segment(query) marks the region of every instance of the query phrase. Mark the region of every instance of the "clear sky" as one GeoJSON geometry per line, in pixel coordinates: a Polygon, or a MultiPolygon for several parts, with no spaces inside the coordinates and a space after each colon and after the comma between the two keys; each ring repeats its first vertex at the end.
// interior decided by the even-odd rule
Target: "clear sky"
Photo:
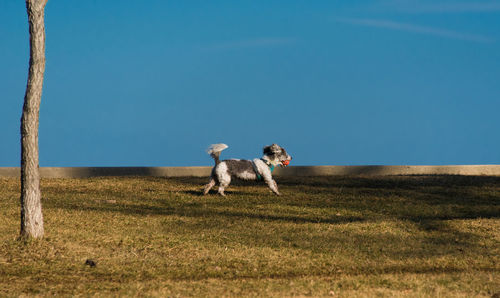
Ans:
{"type": "MultiPolygon", "coordinates": [[[[40,166],[183,166],[212,165],[212,160],[204,151],[209,144],[222,142],[229,144],[222,158],[260,158],[263,145],[277,143],[285,147],[294,158],[292,165],[500,164],[500,1],[446,0],[288,1],[181,1],[151,0],[147,1],[107,0],[65,1],[49,0],[46,9],[46,69],[40,117],[40,166]]],[[[28,24],[24,1],[2,0],[0,6],[0,166],[20,166],[20,119],[27,77],[29,56],[28,24]]]]}

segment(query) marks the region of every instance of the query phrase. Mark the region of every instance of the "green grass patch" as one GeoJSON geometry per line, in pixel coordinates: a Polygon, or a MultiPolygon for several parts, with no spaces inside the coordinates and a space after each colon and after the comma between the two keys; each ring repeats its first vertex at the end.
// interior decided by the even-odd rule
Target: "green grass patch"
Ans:
{"type": "Polygon", "coordinates": [[[194,178],[111,177],[84,179],[44,179],[42,184],[45,239],[26,243],[19,240],[19,180],[0,178],[0,296],[99,295],[136,296],[393,296],[490,297],[500,292],[500,177],[427,176],[403,177],[337,177],[277,178],[282,196],[274,196],[263,183],[236,183],[227,190],[227,198],[216,195],[201,196],[202,186],[208,179],[194,178]],[[92,259],[95,267],[85,263],[92,259]]]}

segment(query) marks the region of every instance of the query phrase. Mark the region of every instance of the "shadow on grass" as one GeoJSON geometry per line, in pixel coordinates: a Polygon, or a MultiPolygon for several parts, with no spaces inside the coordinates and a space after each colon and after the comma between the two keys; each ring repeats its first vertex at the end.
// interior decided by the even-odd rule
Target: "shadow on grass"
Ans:
{"type": "MultiPolygon", "coordinates": [[[[279,220],[288,220],[296,222],[341,223],[359,221],[376,221],[382,219],[396,219],[410,221],[417,225],[422,231],[439,230],[443,227],[440,222],[447,220],[459,220],[483,218],[488,219],[500,218],[500,177],[480,176],[447,176],[400,176],[364,177],[328,176],[308,178],[298,177],[282,177],[277,180],[282,190],[290,194],[279,198],[281,206],[295,207],[300,208],[305,206],[313,208],[332,209],[341,209],[363,215],[345,218],[327,217],[306,220],[302,217],[279,216],[274,219],[279,220]]],[[[181,178],[175,182],[193,186],[201,182],[197,179],[181,178]]],[[[230,216],[239,217],[243,216],[263,219],[267,216],[258,213],[250,214],[234,214],[230,216]]],[[[258,184],[245,182],[236,182],[235,187],[258,184]]],[[[228,212],[211,213],[210,216],[229,216],[228,212]]],[[[240,193],[241,187],[236,194],[244,196],[253,195],[249,192],[240,193]]],[[[198,195],[197,191],[188,191],[192,195],[198,195]]],[[[260,186],[266,188],[265,184],[260,186]]]]}
{"type": "MultiPolygon", "coordinates": [[[[54,208],[58,208],[83,211],[84,210],[100,212],[118,212],[127,215],[161,215],[168,216],[175,215],[183,217],[214,218],[256,219],[258,220],[301,223],[322,223],[333,224],[348,223],[365,220],[361,217],[351,216],[338,216],[334,218],[298,216],[288,215],[280,215],[268,213],[261,211],[254,211],[242,212],[227,210],[220,210],[212,204],[211,207],[205,208],[203,203],[195,203],[187,204],[182,207],[173,207],[168,205],[160,206],[154,206],[147,204],[112,204],[104,203],[97,205],[89,205],[83,206],[79,204],[67,203],[62,206],[57,206],[54,208]]],[[[222,208],[227,205],[218,205],[222,208]]]]}
{"type": "MultiPolygon", "coordinates": [[[[338,269],[334,266],[321,272],[307,272],[307,275],[300,271],[296,272],[292,271],[280,273],[248,274],[241,273],[237,274],[213,273],[208,276],[194,273],[191,275],[172,277],[171,280],[176,281],[202,281],[208,278],[229,281],[242,281],[267,279],[284,280],[292,280],[298,278],[304,278],[306,275],[308,279],[317,278],[322,278],[329,279],[344,275],[355,276],[360,276],[390,274],[452,274],[467,273],[472,270],[455,267],[446,267],[442,268],[429,266],[419,268],[411,265],[387,266],[382,268],[378,267],[355,267],[338,269]]],[[[495,268],[486,268],[475,269],[476,273],[478,271],[486,273],[495,273],[499,270],[495,268]]]]}
{"type": "MultiPolygon", "coordinates": [[[[269,193],[265,183],[236,181],[227,192],[228,196],[224,198],[217,195],[215,189],[207,196],[202,196],[202,189],[205,178],[191,177],[169,178],[151,178],[157,183],[171,183],[182,186],[175,194],[185,196],[181,199],[173,195],[170,199],[153,194],[148,200],[135,199],[137,202],[130,204],[125,200],[119,204],[84,204],[67,202],[63,204],[64,208],[77,209],[88,208],[95,211],[116,212],[141,215],[148,214],[204,217],[217,216],[299,222],[336,223],[394,218],[408,220],[418,223],[430,222],[437,220],[487,218],[500,218],[500,177],[438,176],[388,176],[371,178],[357,177],[325,176],[327,177],[281,177],[278,182],[284,195],[279,197],[269,193]],[[328,210],[340,209],[363,215],[343,217],[316,216],[312,218],[305,212],[299,215],[283,215],[287,208],[303,209],[304,207],[328,210]],[[281,208],[279,215],[266,213],[262,210],[253,209],[253,205],[272,204],[281,208]],[[244,208],[245,212],[231,211],[236,208],[244,208]],[[248,190],[249,186],[256,189],[255,193],[248,190]]],[[[123,196],[123,192],[110,192],[114,195],[123,196]]]]}
{"type": "Polygon", "coordinates": [[[411,175],[409,176],[381,176],[369,177],[363,176],[355,177],[349,176],[328,176],[314,177],[312,179],[301,177],[278,177],[276,180],[283,185],[300,185],[322,187],[333,187],[356,188],[364,187],[373,189],[382,188],[414,189],[424,187],[462,187],[473,186],[477,187],[490,186],[500,186],[500,177],[494,176],[471,176],[449,175],[411,175]]]}
{"type": "MultiPolygon", "coordinates": [[[[490,254],[482,236],[473,230],[462,230],[460,223],[447,221],[457,219],[500,218],[500,180],[496,177],[414,176],[410,177],[323,177],[305,178],[285,177],[278,179],[283,195],[279,197],[269,193],[265,183],[239,182],[232,185],[227,197],[215,195],[200,196],[205,178],[141,178],[116,182],[116,190],[111,192],[106,188],[101,192],[92,193],[89,200],[80,200],[81,193],[67,200],[62,196],[46,203],[46,207],[81,211],[85,210],[105,213],[118,213],[139,218],[151,215],[169,218],[161,223],[167,233],[178,233],[198,243],[207,241],[221,246],[239,244],[246,247],[270,247],[278,250],[289,247],[323,255],[342,253],[349,256],[365,257],[375,264],[373,268],[358,266],[354,271],[390,273],[460,272],[464,268],[451,266],[438,267],[431,263],[390,266],[378,264],[378,259],[407,260],[419,260],[437,256],[450,256],[459,259],[464,255],[476,253],[485,256],[490,254]],[[210,239],[199,237],[204,233],[210,235],[210,239]],[[163,185],[164,189],[156,190],[163,185]]],[[[92,181],[82,191],[90,190],[96,182],[92,181]]],[[[494,267],[483,266],[480,270],[492,271],[494,267]]],[[[322,272],[329,270],[325,268],[317,269],[322,272]]]]}

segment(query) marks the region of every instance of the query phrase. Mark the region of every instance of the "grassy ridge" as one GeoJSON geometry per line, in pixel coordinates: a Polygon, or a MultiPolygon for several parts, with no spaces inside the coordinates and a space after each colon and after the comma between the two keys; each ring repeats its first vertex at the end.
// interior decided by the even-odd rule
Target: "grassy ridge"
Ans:
{"type": "Polygon", "coordinates": [[[273,196],[263,184],[237,183],[228,188],[226,199],[214,194],[204,197],[199,194],[206,179],[192,178],[170,179],[145,177],[135,178],[53,179],[42,180],[43,203],[46,233],[46,239],[25,244],[16,240],[19,231],[19,184],[17,179],[0,179],[0,296],[39,295],[109,295],[194,296],[204,295],[217,296],[281,296],[302,295],[325,296],[374,296],[490,296],[500,291],[500,177],[415,176],[409,177],[348,178],[340,177],[278,178],[282,197],[273,196]],[[94,261],[96,266],[85,265],[87,259],[94,261]]]}

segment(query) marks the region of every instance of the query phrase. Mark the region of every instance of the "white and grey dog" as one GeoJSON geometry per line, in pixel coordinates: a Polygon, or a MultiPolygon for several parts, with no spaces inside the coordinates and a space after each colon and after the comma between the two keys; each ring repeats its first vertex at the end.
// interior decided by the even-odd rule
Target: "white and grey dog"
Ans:
{"type": "Polygon", "coordinates": [[[272,177],[272,172],[277,165],[281,165],[283,167],[287,166],[292,159],[287,153],[285,149],[275,144],[263,147],[263,154],[262,158],[256,158],[252,160],[246,160],[232,159],[220,161],[220,152],[229,147],[225,144],[213,144],[207,149],[207,153],[211,155],[215,162],[209,182],[204,189],[204,195],[206,195],[214,185],[219,184],[218,193],[225,197],[224,191],[230,183],[233,176],[234,177],[245,180],[263,180],[275,194],[280,195],[277,184],[272,177]]]}

